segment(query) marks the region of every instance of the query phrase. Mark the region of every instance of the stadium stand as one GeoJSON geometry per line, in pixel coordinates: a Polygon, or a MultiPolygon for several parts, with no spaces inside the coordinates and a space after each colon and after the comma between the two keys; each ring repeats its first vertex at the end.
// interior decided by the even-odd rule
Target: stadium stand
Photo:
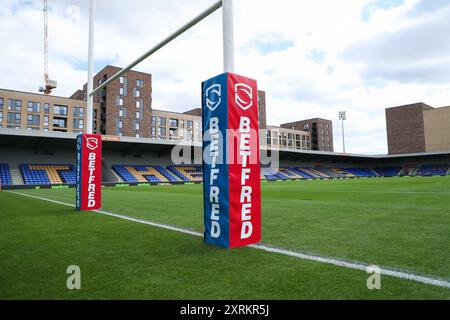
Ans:
{"type": "Polygon", "coordinates": [[[279,168],[278,172],[282,174],[288,178],[291,179],[304,179],[304,177],[294,169],[293,168],[283,167],[281,168],[279,168]]]}
{"type": "Polygon", "coordinates": [[[190,166],[167,166],[168,170],[183,181],[188,182],[200,182],[203,180],[203,176],[202,167],[197,165],[194,165],[190,166]]]}
{"type": "Polygon", "coordinates": [[[12,179],[10,171],[8,164],[0,164],[0,184],[3,185],[12,185],[12,179]]]}
{"type": "Polygon", "coordinates": [[[262,173],[268,181],[282,180],[286,180],[289,179],[286,175],[278,170],[276,170],[272,168],[261,168],[261,171],[262,173]]]}
{"type": "Polygon", "coordinates": [[[391,177],[398,176],[402,170],[402,167],[376,167],[378,168],[374,168],[374,171],[379,175],[377,176],[386,177],[391,177]]]}
{"type": "Polygon", "coordinates": [[[297,171],[305,173],[305,174],[310,176],[310,178],[312,178],[327,179],[331,177],[327,174],[321,171],[321,169],[309,167],[298,167],[300,168],[295,168],[297,171]]]}
{"type": "Polygon", "coordinates": [[[173,182],[180,181],[175,176],[171,174],[165,169],[159,166],[149,166],[117,165],[113,165],[112,168],[125,182],[134,183],[160,182],[173,182]]]}
{"type": "MultiPolygon", "coordinates": [[[[261,179],[270,181],[283,180],[318,179],[328,179],[348,177],[392,177],[401,175],[405,172],[412,172],[412,166],[408,165],[404,167],[387,167],[365,168],[349,167],[351,168],[333,167],[301,167],[261,168],[261,179]]],[[[156,165],[114,165],[109,168],[121,179],[127,183],[149,183],[192,182],[202,182],[203,178],[202,167],[198,165],[184,166],[169,166],[166,168],[156,165]]],[[[76,184],[76,172],[73,165],[38,164],[20,164],[20,170],[25,185],[32,185],[76,184]]],[[[450,166],[443,164],[441,165],[423,165],[417,168],[414,172],[416,175],[429,176],[445,175],[450,174],[450,166]]],[[[0,164],[0,179],[2,185],[7,186],[13,185],[12,172],[8,164],[0,164]]]]}
{"type": "Polygon", "coordinates": [[[449,166],[445,165],[423,165],[425,166],[421,166],[417,172],[418,175],[425,176],[433,176],[438,175],[442,176],[446,175],[447,171],[449,170],[449,166]]]}
{"type": "Polygon", "coordinates": [[[76,173],[73,165],[43,165],[21,164],[20,167],[22,173],[23,179],[25,184],[36,185],[61,184],[76,184],[76,173]]]}
{"type": "Polygon", "coordinates": [[[408,164],[407,166],[406,164],[400,172],[399,175],[402,176],[416,176],[419,169],[416,164],[408,164]]]}
{"type": "Polygon", "coordinates": [[[369,168],[344,168],[341,170],[343,170],[348,173],[351,174],[356,177],[376,177],[377,175],[375,171],[369,168]]]}
{"type": "Polygon", "coordinates": [[[307,173],[300,170],[298,169],[300,168],[290,168],[290,170],[296,173],[304,179],[313,179],[314,177],[312,175],[308,174],[307,173]]]}

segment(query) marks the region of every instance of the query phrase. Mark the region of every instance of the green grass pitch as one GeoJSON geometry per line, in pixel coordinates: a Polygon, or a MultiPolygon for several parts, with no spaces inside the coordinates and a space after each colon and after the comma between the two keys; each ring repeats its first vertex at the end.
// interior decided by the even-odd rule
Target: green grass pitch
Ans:
{"type": "MultiPolygon", "coordinates": [[[[381,276],[381,290],[367,290],[366,280],[369,275],[365,272],[296,258],[249,248],[226,250],[204,245],[201,238],[92,212],[77,212],[71,207],[3,191],[0,194],[0,299],[450,299],[450,289],[387,276],[381,276]],[[81,290],[68,291],[66,268],[70,265],[78,265],[81,269],[81,290]]],[[[393,178],[315,181],[298,181],[263,183],[263,244],[291,250],[376,265],[450,281],[450,177],[428,178],[393,178]]],[[[128,216],[202,232],[203,226],[202,185],[177,185],[179,186],[113,187],[103,189],[103,210],[128,216]]],[[[74,189],[41,189],[37,190],[21,190],[17,192],[74,204],[74,189]]]]}

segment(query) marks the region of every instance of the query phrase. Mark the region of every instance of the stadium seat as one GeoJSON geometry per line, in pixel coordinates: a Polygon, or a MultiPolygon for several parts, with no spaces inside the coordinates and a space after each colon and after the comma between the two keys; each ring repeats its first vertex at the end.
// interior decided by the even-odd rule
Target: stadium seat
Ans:
{"type": "Polygon", "coordinates": [[[344,171],[356,177],[375,177],[378,175],[372,169],[368,168],[343,168],[344,171]]]}
{"type": "Polygon", "coordinates": [[[20,167],[22,174],[24,183],[32,185],[40,185],[63,184],[76,184],[76,173],[75,169],[73,165],[65,165],[39,164],[35,165],[29,164],[21,164],[20,167]]]}
{"type": "Polygon", "coordinates": [[[203,174],[202,167],[198,165],[194,165],[190,166],[167,166],[168,170],[183,181],[190,182],[199,182],[203,181],[203,174]]]}
{"type": "Polygon", "coordinates": [[[330,176],[316,168],[306,167],[298,167],[300,168],[295,168],[297,171],[302,172],[302,173],[307,175],[311,178],[318,179],[316,178],[323,179],[330,178],[330,176]]]}
{"type": "Polygon", "coordinates": [[[448,171],[449,167],[448,165],[423,165],[425,166],[421,166],[418,171],[417,174],[423,176],[429,176],[442,175],[440,176],[446,175],[447,171],[448,171]]]}
{"type": "Polygon", "coordinates": [[[402,169],[401,167],[376,167],[378,168],[374,168],[374,170],[379,176],[384,177],[391,177],[398,176],[402,169]]]}
{"type": "Polygon", "coordinates": [[[11,185],[12,185],[12,180],[10,171],[9,166],[8,164],[0,164],[0,182],[2,186],[11,185]]]}
{"type": "Polygon", "coordinates": [[[136,166],[130,165],[113,165],[112,168],[125,182],[132,183],[145,183],[150,182],[154,183],[165,182],[172,182],[179,181],[176,177],[167,172],[168,171],[159,166],[145,165],[140,165],[136,166]]]}
{"type": "Polygon", "coordinates": [[[304,179],[304,177],[295,170],[295,169],[287,167],[282,167],[278,169],[278,173],[282,174],[288,178],[291,179],[304,179]]]}

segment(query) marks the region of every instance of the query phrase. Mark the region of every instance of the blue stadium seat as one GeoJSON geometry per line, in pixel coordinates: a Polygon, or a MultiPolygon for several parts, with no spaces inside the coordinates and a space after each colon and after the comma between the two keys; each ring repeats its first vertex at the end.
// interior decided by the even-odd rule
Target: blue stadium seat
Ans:
{"type": "Polygon", "coordinates": [[[1,185],[12,185],[12,180],[10,171],[9,166],[8,164],[0,164],[0,179],[1,185]]]}
{"type": "Polygon", "coordinates": [[[400,167],[376,167],[378,168],[374,168],[375,172],[380,176],[385,177],[391,177],[398,176],[400,172],[403,169],[400,167]]]}
{"type": "Polygon", "coordinates": [[[188,182],[199,182],[203,181],[203,175],[202,166],[196,165],[181,165],[177,166],[167,166],[168,170],[183,181],[188,182]]]}
{"type": "Polygon", "coordinates": [[[423,165],[425,166],[421,166],[418,171],[417,174],[423,176],[429,176],[442,175],[440,176],[446,175],[447,171],[448,171],[449,167],[448,165],[423,165]]]}
{"type": "Polygon", "coordinates": [[[23,178],[25,184],[34,185],[40,185],[63,184],[76,184],[76,173],[75,169],[73,165],[42,164],[21,164],[20,167],[23,178]]]}
{"type": "Polygon", "coordinates": [[[343,168],[343,170],[352,174],[357,177],[374,177],[378,176],[376,174],[372,169],[368,168],[343,168]]]}
{"type": "Polygon", "coordinates": [[[168,182],[176,182],[181,180],[160,166],[146,165],[113,165],[112,168],[125,182],[132,183],[144,183],[149,182],[153,183],[168,182]]]}

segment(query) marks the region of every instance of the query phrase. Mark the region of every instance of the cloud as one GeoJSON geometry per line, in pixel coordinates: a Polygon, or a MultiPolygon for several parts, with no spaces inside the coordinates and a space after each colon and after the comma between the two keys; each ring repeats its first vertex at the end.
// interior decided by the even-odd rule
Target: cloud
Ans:
{"type": "MultiPolygon", "coordinates": [[[[276,2],[265,0],[235,0],[236,72],[258,79],[258,86],[267,92],[268,123],[276,125],[298,119],[321,117],[333,120],[334,126],[335,150],[341,151],[341,134],[338,111],[347,110],[346,133],[347,151],[358,153],[383,153],[387,151],[384,112],[387,107],[420,101],[436,106],[447,105],[450,89],[446,84],[449,79],[448,62],[450,46],[448,35],[450,15],[446,1],[412,0],[339,0],[287,0],[276,2]]],[[[97,1],[95,32],[95,69],[99,70],[106,64],[124,66],[210,5],[215,0],[149,0],[97,1]]],[[[139,65],[136,70],[153,73],[153,108],[182,111],[200,106],[200,85],[202,81],[222,72],[222,34],[221,15],[219,10],[157,53],[139,65]]],[[[2,59],[0,63],[0,87],[37,92],[43,73],[42,4],[40,0],[19,1],[3,0],[0,4],[0,37],[3,41],[2,59]]],[[[49,22],[50,76],[59,82],[54,94],[68,96],[86,82],[88,19],[88,1],[61,0],[50,2],[49,22]]]]}
{"type": "Polygon", "coordinates": [[[344,51],[343,58],[347,63],[362,63],[361,75],[365,78],[374,79],[382,79],[416,83],[442,83],[450,81],[450,70],[441,67],[450,63],[450,35],[448,31],[450,27],[450,5],[436,13],[414,20],[408,27],[392,32],[380,34],[355,44],[344,51]]]}

